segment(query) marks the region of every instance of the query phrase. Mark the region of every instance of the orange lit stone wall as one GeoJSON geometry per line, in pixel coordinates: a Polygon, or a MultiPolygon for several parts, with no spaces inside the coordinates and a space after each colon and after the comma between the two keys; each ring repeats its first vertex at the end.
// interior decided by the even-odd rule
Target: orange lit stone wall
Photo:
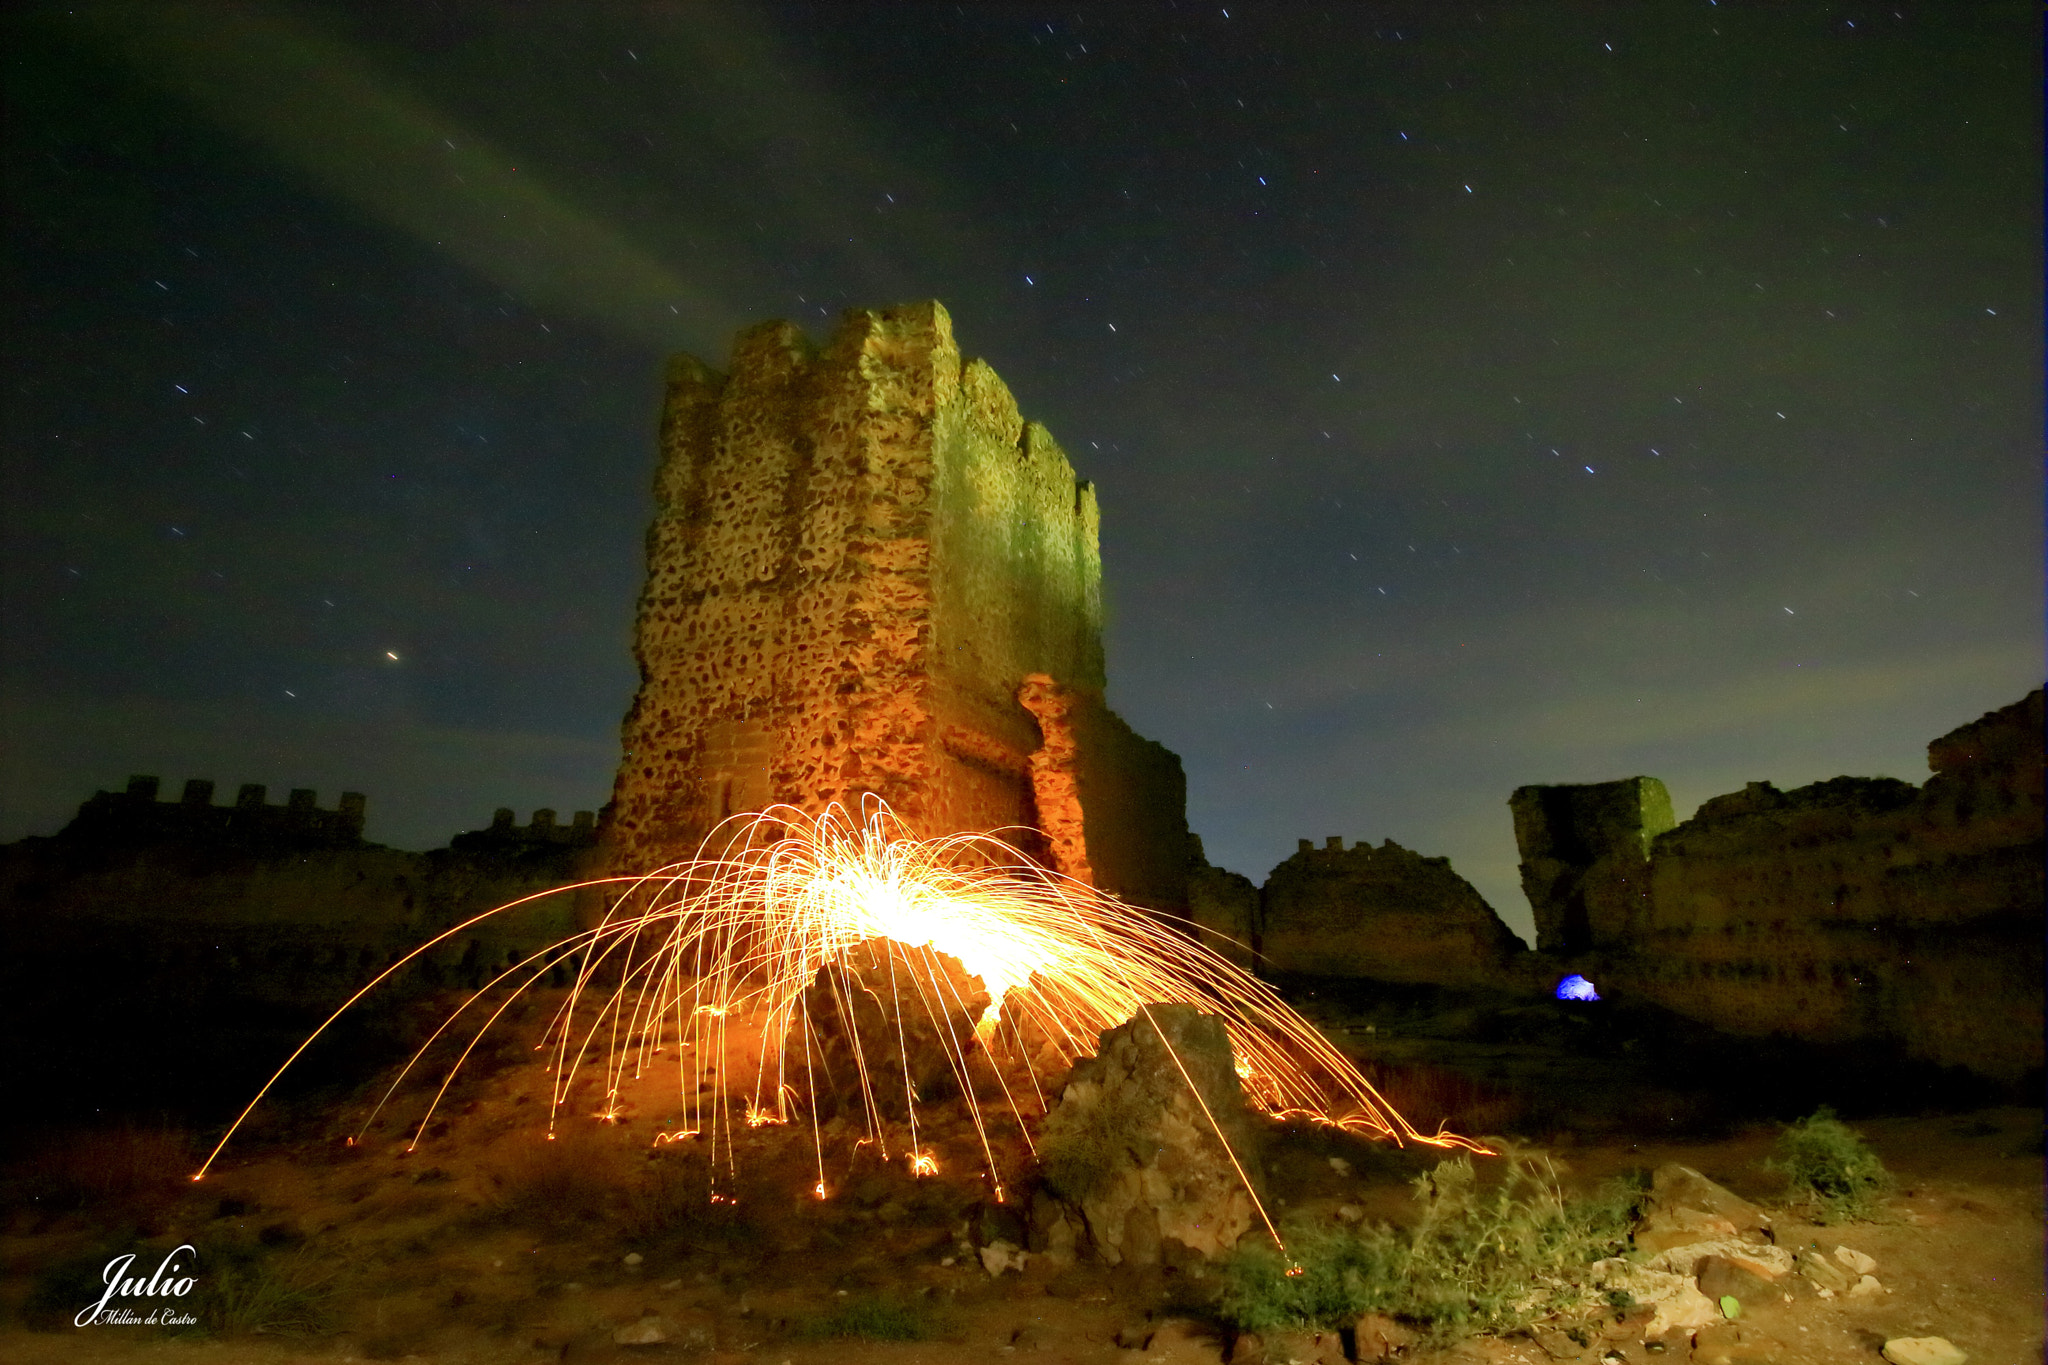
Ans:
{"type": "Polygon", "coordinates": [[[920,834],[1021,826],[1014,840],[1068,873],[1170,910],[1183,903],[1187,839],[1179,760],[1130,732],[1104,705],[1098,507],[1047,430],[1022,419],[1013,396],[985,362],[962,359],[945,309],[930,301],[881,312],[851,312],[820,351],[789,323],[765,323],[740,335],[726,376],[684,357],[671,367],[636,644],[643,683],[628,715],[606,844],[614,868],[641,871],[688,855],[723,817],[781,801],[811,812],[878,794],[920,834]],[[1019,699],[1028,677],[1061,714],[1054,734],[1019,699]],[[1069,807],[1039,811],[1054,771],[1066,771],[1069,807]]]}

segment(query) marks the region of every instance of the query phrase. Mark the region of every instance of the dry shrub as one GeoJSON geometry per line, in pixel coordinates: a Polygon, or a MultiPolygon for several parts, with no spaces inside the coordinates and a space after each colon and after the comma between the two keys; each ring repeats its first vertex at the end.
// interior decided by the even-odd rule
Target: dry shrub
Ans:
{"type": "Polygon", "coordinates": [[[317,1265],[305,1245],[287,1253],[273,1252],[256,1243],[213,1248],[211,1263],[200,1277],[200,1292],[190,1310],[197,1319],[196,1331],[229,1335],[256,1334],[304,1335],[319,1332],[328,1325],[334,1273],[317,1265]]]}
{"type": "Polygon", "coordinates": [[[551,1140],[544,1133],[518,1134],[500,1152],[492,1174],[502,1211],[518,1223],[557,1228],[603,1219],[620,1198],[631,1177],[629,1166],[615,1143],[580,1123],[559,1129],[551,1140]]]}

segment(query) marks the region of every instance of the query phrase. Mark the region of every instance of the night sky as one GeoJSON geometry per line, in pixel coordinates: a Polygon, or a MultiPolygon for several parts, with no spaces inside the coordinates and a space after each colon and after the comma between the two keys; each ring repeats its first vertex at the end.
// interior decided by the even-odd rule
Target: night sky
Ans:
{"type": "Polygon", "coordinates": [[[1112,705],[1186,762],[1192,822],[1215,861],[1259,879],[1303,837],[1385,840],[1444,855],[1525,933],[1507,798],[1517,784],[1660,775],[1680,813],[1749,779],[1793,786],[1843,773],[1923,779],[1925,741],[2042,683],[2040,58],[2030,5],[1238,5],[764,7],[406,4],[52,7],[6,20],[5,518],[0,581],[0,839],[56,831],[83,797],[136,771],[270,785],[368,792],[372,839],[430,848],[503,806],[593,808],[605,800],[635,676],[629,652],[664,354],[688,349],[722,366],[736,328],[788,316],[822,339],[840,310],[935,296],[1101,494],[1112,705]]]}

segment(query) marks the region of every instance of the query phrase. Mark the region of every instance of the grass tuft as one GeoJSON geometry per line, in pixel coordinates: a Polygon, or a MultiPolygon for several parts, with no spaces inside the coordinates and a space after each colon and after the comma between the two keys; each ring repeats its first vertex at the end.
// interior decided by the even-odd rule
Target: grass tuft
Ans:
{"type": "Polygon", "coordinates": [[[1088,1199],[1125,1163],[1125,1153],[1138,1126],[1143,1102],[1130,1086],[1099,1089],[1091,1104],[1056,1107],[1048,1118],[1038,1143],[1038,1158],[1048,1187],[1055,1193],[1077,1204],[1088,1199]]]}
{"type": "Polygon", "coordinates": [[[523,1135],[502,1154],[493,1173],[500,1209],[515,1222],[557,1232],[606,1219],[629,1180],[616,1147],[581,1125],[566,1125],[552,1142],[539,1135],[523,1135]]]}
{"type": "Polygon", "coordinates": [[[799,1319],[792,1323],[790,1335],[799,1340],[924,1341],[939,1336],[939,1325],[931,1311],[918,1304],[881,1296],[861,1296],[850,1299],[827,1314],[799,1319]]]}
{"type": "Polygon", "coordinates": [[[1786,1126],[1776,1144],[1776,1156],[1765,1164],[1786,1177],[1794,1198],[1812,1206],[1820,1223],[1868,1221],[1878,1216],[1894,1182],[1880,1160],[1859,1135],[1840,1121],[1831,1108],[1823,1106],[1810,1116],[1786,1126]]]}
{"type": "Polygon", "coordinates": [[[328,1326],[332,1274],[319,1271],[303,1246],[289,1254],[271,1254],[258,1247],[225,1248],[212,1257],[213,1264],[198,1276],[197,1292],[189,1311],[197,1320],[195,1331],[223,1335],[259,1334],[304,1335],[320,1332],[328,1326]]]}

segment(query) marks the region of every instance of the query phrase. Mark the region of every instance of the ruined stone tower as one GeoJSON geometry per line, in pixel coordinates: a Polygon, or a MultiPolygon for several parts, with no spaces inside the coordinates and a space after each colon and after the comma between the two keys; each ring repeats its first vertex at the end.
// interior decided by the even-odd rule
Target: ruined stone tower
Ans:
{"type": "Polygon", "coordinates": [[[820,352],[789,322],[764,323],[740,334],[725,376],[686,356],[671,363],[636,648],[643,681],[628,716],[606,843],[613,868],[644,871],[689,855],[722,817],[783,802],[811,812],[878,794],[921,835],[1024,826],[1012,839],[1059,869],[1140,903],[1176,911],[1186,904],[1185,778],[1174,754],[1136,735],[1105,707],[1097,501],[1046,428],[1023,421],[1010,391],[984,361],[961,359],[945,308],[929,301],[880,312],[852,311],[820,352]]]}

